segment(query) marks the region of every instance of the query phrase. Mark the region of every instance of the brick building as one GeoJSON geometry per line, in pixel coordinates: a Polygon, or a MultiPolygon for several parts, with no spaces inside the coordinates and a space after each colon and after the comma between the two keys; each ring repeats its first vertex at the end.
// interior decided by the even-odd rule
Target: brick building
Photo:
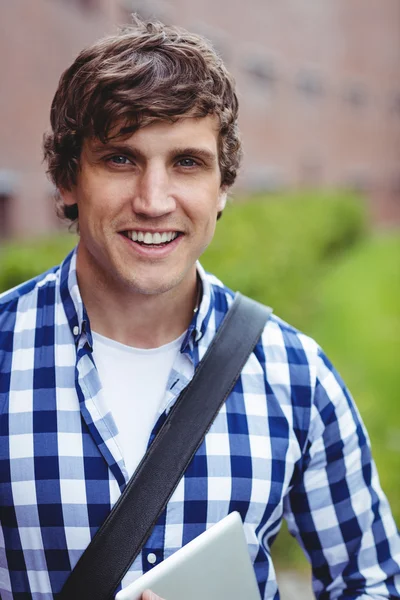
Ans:
{"type": "Polygon", "coordinates": [[[244,167],[237,185],[242,188],[275,190],[284,187],[332,187],[353,186],[364,190],[372,201],[373,215],[384,221],[400,221],[400,0],[326,0],[322,2],[307,0],[249,0],[245,4],[220,0],[36,0],[15,0],[0,4],[0,48],[2,59],[0,69],[0,238],[32,235],[58,227],[53,207],[52,188],[45,176],[41,150],[42,135],[48,124],[49,107],[60,75],[82,47],[128,20],[132,11],[181,25],[204,34],[212,40],[236,77],[241,101],[241,126],[245,147],[244,167]]]}

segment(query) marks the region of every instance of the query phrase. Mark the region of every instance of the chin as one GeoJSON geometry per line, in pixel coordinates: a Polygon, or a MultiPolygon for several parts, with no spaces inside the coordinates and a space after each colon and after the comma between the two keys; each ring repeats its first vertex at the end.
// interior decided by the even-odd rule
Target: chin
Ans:
{"type": "Polygon", "coordinates": [[[127,291],[136,294],[140,294],[146,296],[152,296],[162,294],[166,292],[175,287],[172,282],[162,281],[158,280],[154,281],[139,281],[137,280],[125,282],[124,286],[127,291]]]}

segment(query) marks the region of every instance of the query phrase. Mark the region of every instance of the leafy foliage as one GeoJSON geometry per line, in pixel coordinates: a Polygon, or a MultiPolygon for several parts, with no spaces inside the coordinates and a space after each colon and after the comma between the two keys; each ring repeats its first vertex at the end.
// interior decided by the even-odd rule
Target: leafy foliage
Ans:
{"type": "Polygon", "coordinates": [[[354,195],[331,192],[308,193],[295,193],[276,196],[260,196],[246,202],[239,202],[227,207],[217,227],[215,238],[202,259],[202,264],[220,278],[230,287],[273,307],[280,316],[295,325],[304,323],[305,317],[312,312],[316,285],[327,266],[366,233],[365,211],[362,203],[354,195]]]}
{"type": "Polygon", "coordinates": [[[63,234],[30,240],[23,242],[19,241],[8,244],[0,248],[0,292],[10,289],[17,285],[34,277],[55,265],[59,264],[76,243],[77,239],[74,235],[63,233],[63,234]]]}

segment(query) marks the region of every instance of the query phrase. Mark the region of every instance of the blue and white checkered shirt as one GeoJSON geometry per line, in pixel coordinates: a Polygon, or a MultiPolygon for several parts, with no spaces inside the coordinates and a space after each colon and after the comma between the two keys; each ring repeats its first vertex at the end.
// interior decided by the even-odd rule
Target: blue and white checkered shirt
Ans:
{"type": "MultiPolygon", "coordinates": [[[[122,582],[123,587],[151,567],[155,556],[158,563],[233,510],[240,511],[262,598],[279,599],[270,548],[284,517],[312,563],[314,591],[319,599],[353,598],[400,598],[400,540],[371,458],[367,435],[347,389],[317,344],[273,315],[234,388],[181,481],[147,543],[122,582]]],[[[124,489],[128,476],[118,442],[118,433],[108,399],[104,396],[92,355],[92,339],[89,321],[79,293],[76,276],[76,255],[75,251],[58,267],[0,297],[0,589],[1,600],[51,600],[60,591],[70,572],[124,489]]],[[[156,434],[173,402],[190,380],[234,298],[232,292],[198,266],[204,289],[201,305],[190,326],[168,382],[163,408],[151,436],[156,434]]]]}

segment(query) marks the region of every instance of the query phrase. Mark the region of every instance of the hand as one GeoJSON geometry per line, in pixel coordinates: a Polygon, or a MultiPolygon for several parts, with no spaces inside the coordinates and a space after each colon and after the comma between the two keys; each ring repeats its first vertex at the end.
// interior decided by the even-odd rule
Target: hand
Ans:
{"type": "Polygon", "coordinates": [[[146,590],[143,594],[142,596],[142,600],[163,600],[163,599],[150,590],[146,590]]]}

